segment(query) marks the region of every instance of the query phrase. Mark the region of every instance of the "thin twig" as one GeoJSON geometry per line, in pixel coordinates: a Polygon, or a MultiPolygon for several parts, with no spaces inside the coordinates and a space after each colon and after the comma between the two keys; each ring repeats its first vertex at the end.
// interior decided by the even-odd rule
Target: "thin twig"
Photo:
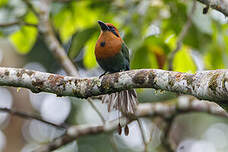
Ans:
{"type": "Polygon", "coordinates": [[[29,26],[37,28],[39,26],[36,24],[34,24],[21,21],[13,21],[15,22],[6,23],[2,23],[1,22],[0,27],[4,27],[3,28],[12,26],[21,25],[29,26]]]}
{"type": "Polygon", "coordinates": [[[0,108],[1,113],[2,112],[6,112],[12,115],[18,116],[25,119],[34,119],[44,123],[48,124],[57,128],[66,129],[65,126],[59,125],[53,123],[42,119],[40,116],[29,113],[22,112],[14,110],[15,109],[4,108],[0,108]]]}
{"type": "Polygon", "coordinates": [[[173,61],[176,53],[180,50],[182,46],[182,42],[184,38],[192,24],[192,17],[194,14],[196,7],[196,0],[194,0],[192,8],[190,13],[189,13],[187,21],[182,29],[177,41],[176,46],[176,47],[170,54],[168,58],[168,70],[172,71],[173,69],[173,61]]]}
{"type": "Polygon", "coordinates": [[[163,119],[165,123],[165,127],[163,129],[163,136],[161,140],[162,144],[166,150],[168,152],[175,152],[172,150],[171,143],[169,141],[169,136],[173,123],[174,123],[174,119],[175,119],[177,115],[173,115],[172,117],[167,119],[163,119]]]}
{"type": "Polygon", "coordinates": [[[31,2],[31,0],[23,0],[24,2],[33,13],[34,13],[38,18],[39,14],[34,7],[31,2]]]}
{"type": "Polygon", "coordinates": [[[45,41],[51,52],[55,57],[57,60],[61,65],[66,72],[68,74],[72,76],[79,76],[78,72],[75,67],[71,60],[70,61],[64,49],[59,42],[56,37],[53,29],[49,20],[49,5],[48,0],[41,0],[40,11],[39,16],[40,24],[39,28],[40,32],[44,34],[45,36],[46,41],[45,41]]]}
{"type": "Polygon", "coordinates": [[[68,129],[67,134],[66,134],[61,138],[59,138],[55,140],[47,145],[42,146],[44,147],[40,147],[34,151],[37,152],[47,152],[55,150],[61,147],[62,146],[67,144],[77,139],[82,136],[90,135],[102,133],[108,133],[108,134],[112,132],[116,129],[119,123],[120,119],[122,120],[124,125],[125,125],[131,122],[133,120],[128,120],[125,118],[118,118],[118,119],[105,123],[107,124],[101,125],[80,125],[72,126],[69,128],[68,129]]]}
{"type": "Polygon", "coordinates": [[[148,145],[146,141],[146,136],[145,135],[146,133],[144,131],[142,121],[139,119],[137,119],[137,120],[141,134],[141,137],[144,144],[144,152],[148,152],[148,150],[147,145],[148,145]]]}
{"type": "Polygon", "coordinates": [[[113,150],[114,152],[118,152],[118,148],[114,139],[113,133],[111,133],[111,135],[109,137],[110,142],[113,150]]]}
{"type": "Polygon", "coordinates": [[[93,111],[97,111],[96,112],[99,116],[103,124],[105,124],[105,120],[101,113],[94,104],[91,99],[92,98],[88,98],[87,101],[90,103],[91,107],[95,110],[93,111]]]}
{"type": "MultiPolygon", "coordinates": [[[[102,114],[101,113],[94,104],[91,99],[92,98],[88,98],[87,100],[91,106],[95,111],[98,115],[102,121],[102,122],[104,126],[106,122],[102,114]]],[[[118,152],[118,149],[116,144],[113,138],[113,134],[111,134],[109,138],[111,145],[114,151],[114,152],[118,152]]]]}

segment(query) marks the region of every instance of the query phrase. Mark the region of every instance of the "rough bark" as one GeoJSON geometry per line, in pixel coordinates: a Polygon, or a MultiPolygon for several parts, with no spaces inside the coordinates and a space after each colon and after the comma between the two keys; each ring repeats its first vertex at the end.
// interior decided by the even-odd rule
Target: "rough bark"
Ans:
{"type": "MultiPolygon", "coordinates": [[[[178,102],[170,104],[162,103],[154,103],[156,104],[150,103],[140,104],[136,112],[135,116],[130,117],[127,119],[123,117],[124,118],[121,118],[122,125],[127,124],[134,120],[135,120],[140,117],[152,117],[159,116],[168,119],[183,113],[187,113],[196,112],[206,113],[218,116],[224,118],[228,118],[228,116],[226,112],[220,107],[214,103],[213,102],[194,100],[179,100],[178,102]]],[[[117,120],[109,122],[103,125],[80,125],[72,126],[68,128],[66,134],[62,137],[57,139],[45,146],[39,148],[34,152],[46,152],[54,150],[73,141],[78,139],[79,137],[93,134],[106,133],[112,132],[113,130],[117,129],[120,120],[118,118],[117,120]]]]}
{"type": "Polygon", "coordinates": [[[226,0],[196,0],[210,7],[219,11],[225,15],[226,16],[228,16],[228,1],[226,0]]]}
{"type": "Polygon", "coordinates": [[[168,71],[156,69],[146,69],[134,70],[106,75],[99,79],[98,77],[80,79],[80,78],[65,76],[29,70],[12,68],[0,68],[0,86],[7,86],[22,87],[27,88],[34,92],[47,92],[54,93],[58,96],[72,96],[82,98],[86,98],[99,95],[135,88],[149,88],[160,89],[178,93],[187,94],[192,95],[200,99],[210,100],[215,101],[228,101],[228,70],[222,70],[202,71],[195,74],[184,73],[178,72],[168,71]]]}

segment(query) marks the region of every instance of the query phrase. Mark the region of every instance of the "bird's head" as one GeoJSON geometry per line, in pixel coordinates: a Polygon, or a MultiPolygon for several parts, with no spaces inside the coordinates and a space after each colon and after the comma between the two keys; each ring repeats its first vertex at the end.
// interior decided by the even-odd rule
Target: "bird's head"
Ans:
{"type": "Polygon", "coordinates": [[[112,32],[115,36],[120,37],[119,32],[115,26],[113,24],[109,23],[105,23],[101,21],[98,21],[98,23],[100,26],[102,32],[112,32]]]}

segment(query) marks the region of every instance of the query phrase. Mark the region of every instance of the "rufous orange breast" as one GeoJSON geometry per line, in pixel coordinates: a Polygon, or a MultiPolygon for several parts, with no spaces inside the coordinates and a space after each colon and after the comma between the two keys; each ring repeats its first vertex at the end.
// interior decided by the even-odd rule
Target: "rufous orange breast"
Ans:
{"type": "Polygon", "coordinates": [[[108,31],[105,32],[101,32],[101,33],[96,44],[95,49],[95,55],[97,59],[106,59],[114,56],[118,53],[120,52],[122,45],[123,40],[119,37],[117,37],[112,33],[108,31]]]}

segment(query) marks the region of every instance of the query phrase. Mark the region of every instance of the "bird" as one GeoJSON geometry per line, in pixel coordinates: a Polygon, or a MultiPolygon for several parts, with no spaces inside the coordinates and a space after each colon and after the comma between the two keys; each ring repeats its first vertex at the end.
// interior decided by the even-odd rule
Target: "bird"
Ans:
{"type": "MultiPolygon", "coordinates": [[[[121,37],[119,32],[118,30],[113,24],[109,23],[105,23],[101,21],[98,21],[101,31],[95,46],[95,56],[97,61],[99,65],[105,72],[101,76],[101,77],[107,73],[112,73],[130,70],[130,65],[129,50],[127,46],[121,37]]],[[[129,89],[131,90],[126,90],[119,92],[113,93],[109,95],[104,95],[102,98],[102,103],[107,103],[108,105],[108,111],[110,112],[112,109],[117,110],[124,114],[134,114],[138,103],[136,91],[133,89],[129,89]]],[[[126,129],[124,130],[128,130],[128,128],[126,129]]]]}

